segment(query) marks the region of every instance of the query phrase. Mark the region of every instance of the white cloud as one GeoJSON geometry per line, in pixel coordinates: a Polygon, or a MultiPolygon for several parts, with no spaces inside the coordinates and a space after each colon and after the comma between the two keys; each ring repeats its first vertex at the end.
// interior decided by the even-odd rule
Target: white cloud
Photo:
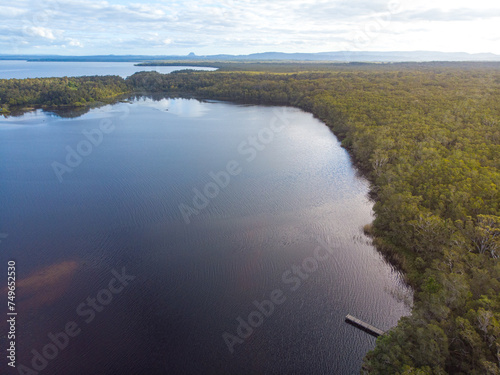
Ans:
{"type": "Polygon", "coordinates": [[[39,37],[47,39],[54,40],[56,39],[52,31],[52,30],[42,27],[30,26],[25,28],[25,32],[29,35],[37,37],[39,37]]]}
{"type": "MultiPolygon", "coordinates": [[[[170,0],[111,0],[107,1],[95,0],[18,0],[7,6],[0,6],[0,13],[10,15],[2,20],[0,35],[10,34],[20,49],[28,53],[33,46],[45,47],[48,53],[54,53],[62,45],[79,49],[80,54],[114,53],[157,54],[186,54],[193,51],[199,54],[233,53],[237,54],[278,50],[286,52],[314,52],[339,50],[358,45],[367,50],[438,50],[446,48],[468,52],[500,52],[500,29],[496,25],[500,20],[500,7],[496,0],[420,0],[416,2],[409,0],[170,0]]],[[[8,52],[10,45],[0,42],[0,50],[8,52]]]]}
{"type": "Polygon", "coordinates": [[[484,9],[479,9],[461,8],[445,10],[443,9],[434,8],[430,9],[413,11],[406,11],[400,15],[401,19],[408,21],[413,20],[436,21],[448,21],[450,22],[474,20],[482,20],[494,18],[500,18],[500,8],[484,9]]]}
{"type": "Polygon", "coordinates": [[[17,17],[21,16],[26,13],[27,13],[27,10],[18,7],[10,6],[6,6],[0,5],[0,14],[1,14],[3,18],[12,17],[17,17]]]}
{"type": "Polygon", "coordinates": [[[78,47],[83,48],[84,46],[80,41],[73,39],[70,38],[68,41],[70,46],[74,47],[78,47]]]}

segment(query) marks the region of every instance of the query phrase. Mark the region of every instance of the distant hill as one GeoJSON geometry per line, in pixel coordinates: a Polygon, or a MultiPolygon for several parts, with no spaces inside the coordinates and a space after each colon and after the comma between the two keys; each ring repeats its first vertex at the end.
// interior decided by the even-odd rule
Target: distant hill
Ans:
{"type": "Polygon", "coordinates": [[[326,61],[349,62],[414,62],[437,61],[500,61],[500,56],[492,53],[484,53],[472,54],[460,52],[403,51],[383,52],[354,51],[339,51],[335,52],[307,53],[293,53],[271,52],[258,53],[246,55],[230,55],[226,54],[212,55],[196,55],[192,53],[182,56],[162,56],[158,55],[154,56],[146,55],[104,55],[82,56],[38,55],[0,55],[0,60],[57,61],[122,62],[132,62],[162,60],[203,60],[234,61],[251,60],[268,61],[277,60],[300,61],[326,61]]]}

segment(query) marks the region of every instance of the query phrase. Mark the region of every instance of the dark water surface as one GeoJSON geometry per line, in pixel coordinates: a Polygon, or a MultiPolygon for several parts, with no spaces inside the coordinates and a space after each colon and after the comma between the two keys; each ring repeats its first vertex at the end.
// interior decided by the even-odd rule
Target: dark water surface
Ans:
{"type": "Polygon", "coordinates": [[[125,78],[137,72],[144,71],[156,71],[160,73],[170,73],[173,71],[185,69],[202,70],[217,70],[214,68],[203,67],[169,66],[134,66],[135,62],[37,62],[39,61],[32,62],[20,60],[0,60],[0,79],[7,79],[14,78],[21,79],[28,78],[85,76],[104,75],[118,75],[125,78]]]}
{"type": "Polygon", "coordinates": [[[40,374],[274,374],[359,374],[362,358],[374,346],[375,338],[343,322],[347,313],[387,330],[410,310],[402,301],[412,296],[395,271],[383,261],[361,229],[373,219],[367,181],[357,174],[347,153],[325,125],[297,108],[250,106],[182,99],[154,101],[146,98],[94,109],[79,118],[65,119],[39,110],[20,117],[0,118],[0,232],[8,235],[0,244],[3,279],[8,258],[16,260],[18,277],[17,364],[41,367],[40,374]],[[60,336],[59,349],[52,345],[51,336],[69,328],[74,337],[60,336]],[[120,283],[115,277],[124,271],[131,276],[120,283]],[[35,357],[41,352],[48,360],[35,357]]]}

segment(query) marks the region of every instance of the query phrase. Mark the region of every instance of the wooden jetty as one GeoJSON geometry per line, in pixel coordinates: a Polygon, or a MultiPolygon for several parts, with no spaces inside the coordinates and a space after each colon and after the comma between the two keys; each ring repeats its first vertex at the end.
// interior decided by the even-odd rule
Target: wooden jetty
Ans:
{"type": "Polygon", "coordinates": [[[345,318],[345,321],[355,326],[376,337],[383,335],[385,332],[373,326],[354,317],[348,314],[345,318]]]}

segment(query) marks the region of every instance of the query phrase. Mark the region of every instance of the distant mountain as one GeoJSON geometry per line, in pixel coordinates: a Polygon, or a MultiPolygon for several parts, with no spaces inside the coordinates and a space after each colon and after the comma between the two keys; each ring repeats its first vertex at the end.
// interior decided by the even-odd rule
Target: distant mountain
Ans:
{"type": "Polygon", "coordinates": [[[435,61],[500,61],[500,55],[496,55],[491,53],[473,54],[459,52],[455,53],[420,51],[401,52],[396,51],[392,52],[378,52],[356,51],[340,51],[338,52],[327,52],[310,54],[306,53],[279,53],[273,52],[253,54],[246,56],[236,56],[239,58],[265,60],[302,60],[325,61],[372,62],[412,62],[435,61]]]}
{"type": "Polygon", "coordinates": [[[336,52],[306,53],[291,53],[273,52],[257,53],[246,55],[230,55],[224,54],[199,56],[191,52],[189,55],[185,56],[114,55],[74,56],[46,55],[0,55],[0,60],[58,61],[121,62],[125,61],[132,62],[162,60],[207,60],[230,61],[252,60],[267,61],[276,60],[309,61],[365,62],[414,62],[437,61],[500,61],[500,56],[492,53],[484,53],[472,54],[461,52],[456,52],[452,53],[446,52],[416,51],[373,52],[363,51],[338,51],[336,52]]]}

